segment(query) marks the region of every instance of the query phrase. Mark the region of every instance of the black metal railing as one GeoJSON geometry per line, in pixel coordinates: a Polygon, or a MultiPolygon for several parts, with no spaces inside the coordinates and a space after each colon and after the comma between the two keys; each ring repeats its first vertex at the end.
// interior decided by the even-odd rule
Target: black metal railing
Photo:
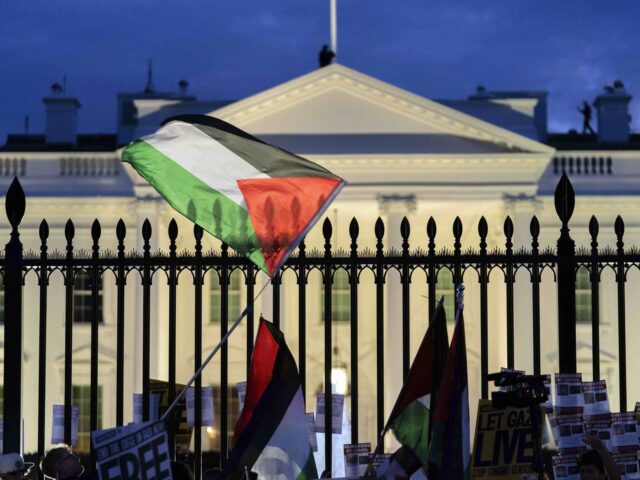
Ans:
{"type": "MultiPolygon", "coordinates": [[[[555,206],[561,226],[556,250],[539,251],[540,224],[534,215],[530,221],[531,248],[513,250],[514,223],[508,216],[503,224],[504,250],[487,250],[488,223],[483,216],[478,223],[478,250],[462,251],[463,224],[458,217],[453,223],[453,251],[436,251],[437,224],[432,217],[427,221],[427,250],[411,250],[409,221],[405,219],[400,225],[401,251],[385,251],[385,224],[379,218],[375,224],[376,251],[361,250],[358,245],[360,226],[355,218],[349,223],[350,251],[336,253],[332,245],[332,223],[327,219],[323,223],[324,252],[308,255],[304,241],[283,268],[283,274],[273,277],[273,320],[277,326],[281,317],[280,290],[285,271],[296,276],[298,305],[298,360],[303,389],[307,382],[307,292],[309,276],[314,269],[321,272],[324,291],[322,299],[324,306],[324,386],[326,398],[325,432],[331,432],[332,288],[335,273],[342,269],[348,274],[350,297],[350,370],[352,431],[351,440],[358,443],[359,439],[359,333],[358,322],[362,272],[373,272],[375,315],[367,329],[375,331],[376,431],[381,431],[385,420],[385,360],[390,353],[385,351],[384,337],[386,273],[397,270],[401,282],[402,374],[406,376],[410,363],[410,286],[414,272],[420,270],[426,273],[429,321],[434,310],[438,272],[450,269],[455,287],[462,282],[465,271],[476,271],[479,283],[481,397],[488,398],[489,348],[489,277],[494,269],[502,270],[505,286],[506,337],[507,367],[515,367],[516,326],[514,308],[515,272],[527,270],[531,285],[533,370],[537,375],[541,370],[541,271],[551,269],[557,280],[558,340],[559,371],[576,372],[576,270],[585,267],[590,273],[592,289],[592,358],[594,379],[600,379],[599,292],[600,273],[609,266],[615,270],[617,284],[618,364],[621,411],[627,410],[625,283],[628,269],[640,265],[639,251],[623,248],[624,223],[619,216],[615,224],[617,250],[598,249],[598,223],[594,216],[590,223],[591,251],[577,251],[568,229],[576,197],[566,174],[562,176],[555,195],[555,206]]],[[[39,277],[38,425],[28,422],[26,428],[38,428],[38,455],[45,453],[47,342],[49,279],[54,270],[63,274],[65,287],[64,366],[65,440],[70,441],[73,367],[73,306],[74,280],[80,271],[89,274],[91,286],[90,365],[90,428],[98,427],[98,372],[99,292],[105,273],[114,273],[116,289],[116,320],[115,425],[124,424],[125,366],[125,288],[130,272],[138,273],[141,282],[142,342],[142,369],[143,417],[148,419],[151,363],[151,288],[158,271],[166,274],[168,289],[168,377],[170,401],[176,394],[176,336],[178,276],[184,271],[190,271],[194,285],[194,369],[200,365],[203,342],[203,286],[205,273],[213,273],[220,285],[220,335],[227,333],[229,318],[229,276],[240,271],[246,283],[246,305],[253,307],[257,269],[243,257],[230,255],[225,244],[217,254],[202,254],[202,228],[194,226],[194,250],[180,255],[177,251],[178,226],[174,220],[168,225],[169,254],[151,255],[152,227],[148,220],[142,224],[142,254],[125,254],[126,228],[122,219],[116,225],[117,252],[104,254],[100,248],[101,226],[97,219],[91,227],[92,247],[90,255],[77,255],[74,249],[75,226],[70,219],[65,226],[66,255],[49,255],[49,227],[45,219],[39,227],[40,255],[24,255],[18,229],[25,211],[25,196],[18,180],[14,180],[6,196],[6,212],[12,230],[1,264],[4,283],[4,451],[20,451],[21,427],[22,358],[23,284],[27,272],[39,277]]],[[[220,351],[220,457],[223,464],[227,455],[229,359],[227,346],[220,351]]],[[[248,370],[253,347],[255,315],[252,310],[246,319],[246,361],[248,370]]],[[[194,429],[194,467],[199,480],[201,467],[201,429],[194,429]]],[[[325,456],[331,466],[332,434],[325,434],[325,456]]],[[[199,425],[201,380],[197,380],[196,388],[196,421],[199,425]]],[[[169,422],[170,442],[174,445],[173,422],[169,422]]]]}

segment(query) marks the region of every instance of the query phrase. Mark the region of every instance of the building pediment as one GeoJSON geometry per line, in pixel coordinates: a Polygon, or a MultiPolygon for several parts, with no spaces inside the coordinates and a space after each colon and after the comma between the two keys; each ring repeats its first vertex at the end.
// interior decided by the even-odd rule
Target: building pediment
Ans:
{"type": "Polygon", "coordinates": [[[334,64],[208,113],[227,121],[269,142],[300,153],[325,155],[346,154],[457,154],[493,154],[522,152],[550,154],[554,149],[532,140],[338,64],[334,64]]]}

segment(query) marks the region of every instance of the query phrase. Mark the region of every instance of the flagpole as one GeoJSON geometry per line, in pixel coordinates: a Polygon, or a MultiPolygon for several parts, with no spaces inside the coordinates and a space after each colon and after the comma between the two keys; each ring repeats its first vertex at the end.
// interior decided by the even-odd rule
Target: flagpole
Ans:
{"type": "MultiPolygon", "coordinates": [[[[248,305],[241,313],[224,336],[197,370],[169,406],[161,418],[161,421],[164,421],[180,400],[185,394],[188,389],[202,372],[215,355],[228,339],[229,337],[242,320],[253,308],[252,306],[248,305]]],[[[253,300],[253,304],[259,298],[269,284],[268,280],[255,296],[253,300]]]]}

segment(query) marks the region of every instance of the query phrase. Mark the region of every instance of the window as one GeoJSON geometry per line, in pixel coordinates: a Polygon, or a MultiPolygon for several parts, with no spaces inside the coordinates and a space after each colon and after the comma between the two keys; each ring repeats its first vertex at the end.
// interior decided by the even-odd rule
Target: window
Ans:
{"type": "MultiPolygon", "coordinates": [[[[240,414],[240,405],[236,385],[229,385],[228,391],[227,416],[227,444],[230,449],[233,445],[234,425],[240,414]]],[[[213,451],[220,451],[220,438],[219,431],[221,423],[220,418],[222,408],[221,401],[221,390],[220,386],[213,386],[214,410],[214,426],[206,430],[211,439],[211,447],[213,451]]]]}
{"type": "Polygon", "coordinates": [[[436,304],[440,301],[441,297],[444,297],[444,306],[447,322],[451,323],[455,322],[455,286],[453,280],[453,275],[448,270],[444,269],[437,274],[436,292],[436,296],[435,300],[436,304]]]}
{"type": "MultiPolygon", "coordinates": [[[[242,274],[238,271],[231,273],[228,289],[228,320],[235,321],[241,312],[241,306],[242,290],[241,286],[242,274]]],[[[210,277],[210,323],[219,323],[221,320],[221,302],[222,298],[220,284],[217,275],[213,271],[210,277]]]]}
{"type": "MultiPolygon", "coordinates": [[[[333,285],[331,286],[332,304],[332,322],[350,322],[350,301],[351,295],[350,290],[349,275],[343,268],[334,272],[333,285]]],[[[324,284],[322,284],[320,290],[321,290],[320,299],[320,305],[321,321],[324,321],[324,284]]]]}
{"type": "Polygon", "coordinates": [[[590,276],[589,272],[586,268],[582,267],[577,270],[576,277],[576,323],[586,324],[591,323],[592,314],[591,309],[591,301],[592,297],[590,276]]]}
{"type": "MultiPolygon", "coordinates": [[[[74,450],[80,452],[89,452],[90,448],[90,393],[91,389],[90,385],[73,385],[72,392],[72,404],[79,407],[78,432],[78,443],[74,450]]],[[[98,385],[97,411],[98,429],[102,429],[102,386],[98,385]]]]}
{"type": "MultiPolygon", "coordinates": [[[[81,271],[76,274],[73,297],[73,308],[74,322],[91,324],[91,293],[90,275],[85,271],[81,271]]],[[[98,293],[98,320],[101,324],[103,321],[103,293],[102,288],[99,288],[98,293]]]]}

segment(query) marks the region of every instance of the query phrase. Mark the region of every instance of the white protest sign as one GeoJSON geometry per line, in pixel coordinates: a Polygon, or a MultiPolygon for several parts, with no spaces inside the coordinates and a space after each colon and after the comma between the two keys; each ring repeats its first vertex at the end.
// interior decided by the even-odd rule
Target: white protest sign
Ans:
{"type": "Polygon", "coordinates": [[[127,426],[92,432],[92,440],[97,459],[96,466],[100,480],[172,480],[171,468],[170,464],[171,458],[168,447],[167,436],[164,422],[147,422],[140,424],[134,424],[127,426]]]}
{"type": "Polygon", "coordinates": [[[614,450],[630,446],[637,446],[639,442],[639,438],[637,430],[636,416],[635,412],[624,412],[620,413],[612,413],[611,416],[612,423],[611,428],[611,444],[614,450]]]}
{"type": "Polygon", "coordinates": [[[583,440],[584,436],[584,430],[582,413],[576,413],[572,414],[556,414],[556,420],[558,432],[558,440],[557,445],[563,454],[567,450],[587,447],[583,440]]]}
{"type": "MultiPolygon", "coordinates": [[[[214,425],[213,387],[201,387],[201,426],[210,426],[214,425]]],[[[193,427],[195,422],[195,388],[189,388],[186,393],[187,413],[187,423],[189,427],[193,427]]]]}
{"type": "Polygon", "coordinates": [[[556,397],[555,406],[583,406],[582,381],[582,373],[570,374],[564,374],[556,373],[555,377],[556,397]]]}
{"type": "Polygon", "coordinates": [[[586,434],[592,436],[598,437],[610,452],[612,447],[611,442],[611,427],[612,421],[610,413],[603,413],[585,417],[584,425],[586,434]]]}
{"type": "Polygon", "coordinates": [[[558,480],[579,480],[580,478],[578,465],[579,459],[579,455],[559,455],[552,457],[553,470],[554,478],[558,480]]]}
{"type": "Polygon", "coordinates": [[[607,391],[606,383],[605,379],[600,381],[588,382],[582,382],[582,386],[584,409],[584,416],[597,414],[610,413],[610,408],[607,391]]]}
{"type": "Polygon", "coordinates": [[[313,412],[307,412],[306,415],[307,425],[309,433],[309,439],[313,452],[317,452],[318,448],[316,430],[315,420],[313,412]]]}
{"type": "MultiPolygon", "coordinates": [[[[143,423],[143,394],[139,393],[133,393],[133,423],[143,423]]],[[[150,394],[150,412],[149,421],[157,421],[159,418],[159,413],[161,397],[161,394],[155,393],[150,394]]]]}
{"type": "Polygon", "coordinates": [[[635,480],[640,479],[640,476],[638,460],[638,453],[634,451],[633,452],[623,453],[612,453],[613,460],[619,470],[621,480],[635,480]]]}
{"type": "MultiPolygon", "coordinates": [[[[52,444],[65,443],[64,433],[65,425],[65,410],[64,405],[53,405],[52,437],[51,442],[52,444]]],[[[79,406],[72,406],[71,423],[71,445],[74,446],[77,444],[78,436],[79,406]]]]}
{"type": "Polygon", "coordinates": [[[244,404],[246,396],[247,384],[246,380],[245,382],[239,382],[236,384],[237,388],[238,397],[240,406],[239,410],[242,411],[243,409],[244,404]]]}
{"type": "Polygon", "coordinates": [[[371,452],[371,443],[361,443],[357,444],[344,444],[345,468],[345,477],[362,477],[366,471],[370,460],[371,452]]]}
{"type": "MultiPolygon", "coordinates": [[[[332,394],[332,415],[331,426],[332,430],[331,433],[336,434],[342,434],[342,423],[344,400],[344,395],[332,394]]],[[[318,393],[316,411],[316,416],[315,420],[316,426],[316,432],[323,433],[325,432],[325,394],[323,392],[318,393]]]]}

